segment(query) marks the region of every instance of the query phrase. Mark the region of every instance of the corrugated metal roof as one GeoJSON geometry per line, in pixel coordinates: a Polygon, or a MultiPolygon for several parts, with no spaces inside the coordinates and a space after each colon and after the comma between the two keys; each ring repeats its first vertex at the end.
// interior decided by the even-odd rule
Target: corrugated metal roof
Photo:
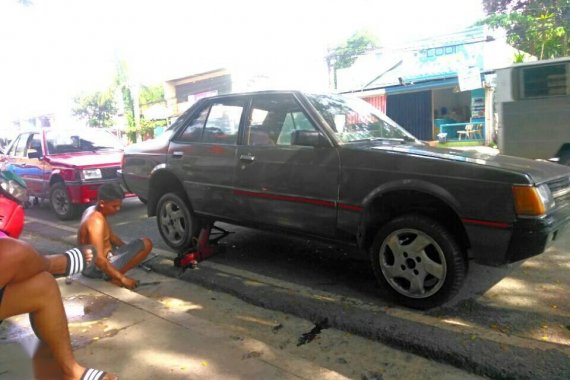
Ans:
{"type": "Polygon", "coordinates": [[[389,95],[422,91],[430,89],[446,88],[453,87],[458,85],[458,78],[456,77],[443,79],[433,80],[399,86],[389,87],[385,88],[386,94],[389,95]]]}

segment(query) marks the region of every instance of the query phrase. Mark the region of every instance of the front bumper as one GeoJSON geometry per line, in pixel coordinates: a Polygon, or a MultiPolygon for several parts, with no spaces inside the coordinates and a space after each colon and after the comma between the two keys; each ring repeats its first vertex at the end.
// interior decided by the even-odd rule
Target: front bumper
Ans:
{"type": "Polygon", "coordinates": [[[66,183],[67,188],[71,203],[76,204],[91,204],[97,201],[98,190],[100,186],[106,183],[119,183],[119,179],[115,180],[102,181],[95,183],[66,183]]]}
{"type": "MultiPolygon", "coordinates": [[[[94,183],[84,184],[86,183],[72,184],[66,183],[66,188],[67,188],[71,203],[76,204],[92,204],[97,201],[98,191],[100,186],[106,183],[116,183],[122,185],[122,184],[119,178],[115,180],[111,180],[94,183]]],[[[121,186],[123,189],[125,198],[135,197],[137,195],[127,191],[121,186]]]]}
{"type": "Polygon", "coordinates": [[[485,226],[469,225],[466,228],[471,244],[470,256],[479,264],[497,266],[512,263],[541,254],[552,244],[565,234],[570,233],[570,205],[557,210],[551,214],[539,219],[519,219],[508,228],[494,228],[485,226]]]}
{"type": "Polygon", "coordinates": [[[564,234],[568,233],[568,225],[570,222],[570,209],[565,215],[551,215],[541,219],[535,220],[522,220],[514,224],[509,246],[507,253],[507,262],[510,263],[541,254],[564,234]]]}

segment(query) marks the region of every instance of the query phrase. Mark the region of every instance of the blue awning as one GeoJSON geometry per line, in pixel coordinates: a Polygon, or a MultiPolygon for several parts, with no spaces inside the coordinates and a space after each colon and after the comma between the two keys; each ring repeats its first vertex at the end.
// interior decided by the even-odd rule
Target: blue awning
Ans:
{"type": "Polygon", "coordinates": [[[391,95],[405,93],[421,91],[453,87],[459,85],[457,76],[452,78],[449,78],[437,80],[426,81],[390,87],[387,87],[384,89],[387,95],[391,95]]]}

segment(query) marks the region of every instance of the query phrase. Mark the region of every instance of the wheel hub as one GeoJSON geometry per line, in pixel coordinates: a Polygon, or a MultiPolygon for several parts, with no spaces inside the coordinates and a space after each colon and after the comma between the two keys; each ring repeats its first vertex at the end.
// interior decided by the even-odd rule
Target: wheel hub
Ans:
{"type": "Polygon", "coordinates": [[[409,258],[407,259],[406,260],[406,265],[407,269],[414,269],[416,267],[416,263],[413,259],[409,258]]]}
{"type": "Polygon", "coordinates": [[[415,229],[399,229],[387,236],[381,246],[379,257],[382,274],[390,286],[399,293],[409,298],[426,298],[432,296],[440,290],[445,280],[447,268],[444,254],[441,248],[433,238],[422,231],[415,229]]]}

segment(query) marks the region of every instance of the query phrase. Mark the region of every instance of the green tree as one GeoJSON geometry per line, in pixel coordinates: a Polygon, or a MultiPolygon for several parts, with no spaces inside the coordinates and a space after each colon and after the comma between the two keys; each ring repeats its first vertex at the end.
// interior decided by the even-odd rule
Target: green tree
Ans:
{"type": "Polygon", "coordinates": [[[117,62],[116,68],[115,79],[114,81],[116,89],[120,92],[123,104],[124,114],[127,124],[127,129],[126,131],[129,141],[136,142],[138,132],[135,117],[135,111],[133,95],[132,93],[128,75],[128,70],[126,62],[121,60],[117,62]]]}
{"type": "Polygon", "coordinates": [[[334,75],[334,87],[337,88],[337,83],[336,72],[338,69],[347,68],[353,65],[359,55],[360,56],[379,47],[378,38],[367,31],[362,30],[356,32],[345,41],[334,48],[330,51],[327,57],[327,63],[329,67],[329,71],[332,68],[334,75]]]}
{"type": "Polygon", "coordinates": [[[508,43],[516,48],[536,56],[540,59],[545,59],[566,56],[570,53],[569,41],[570,25],[570,0],[482,0],[485,11],[488,16],[480,22],[493,28],[502,28],[506,30],[508,43]]]}
{"type": "MultiPolygon", "coordinates": [[[[141,111],[151,106],[159,104],[163,105],[165,104],[164,91],[164,87],[160,84],[156,85],[143,85],[140,89],[139,100],[141,111]]],[[[154,138],[154,131],[156,127],[162,127],[166,126],[167,122],[165,119],[157,120],[146,120],[141,116],[140,127],[142,136],[149,135],[154,138]]]]}
{"type": "Polygon", "coordinates": [[[104,92],[96,92],[87,94],[83,94],[74,98],[75,107],[72,110],[73,115],[77,116],[82,119],[86,120],[89,126],[104,128],[109,127],[113,125],[113,118],[117,112],[117,108],[111,91],[106,91],[104,92]]]}
{"type": "Polygon", "coordinates": [[[141,86],[140,95],[140,101],[141,107],[158,103],[165,101],[164,96],[164,87],[160,84],[156,85],[145,85],[141,86]]]}

